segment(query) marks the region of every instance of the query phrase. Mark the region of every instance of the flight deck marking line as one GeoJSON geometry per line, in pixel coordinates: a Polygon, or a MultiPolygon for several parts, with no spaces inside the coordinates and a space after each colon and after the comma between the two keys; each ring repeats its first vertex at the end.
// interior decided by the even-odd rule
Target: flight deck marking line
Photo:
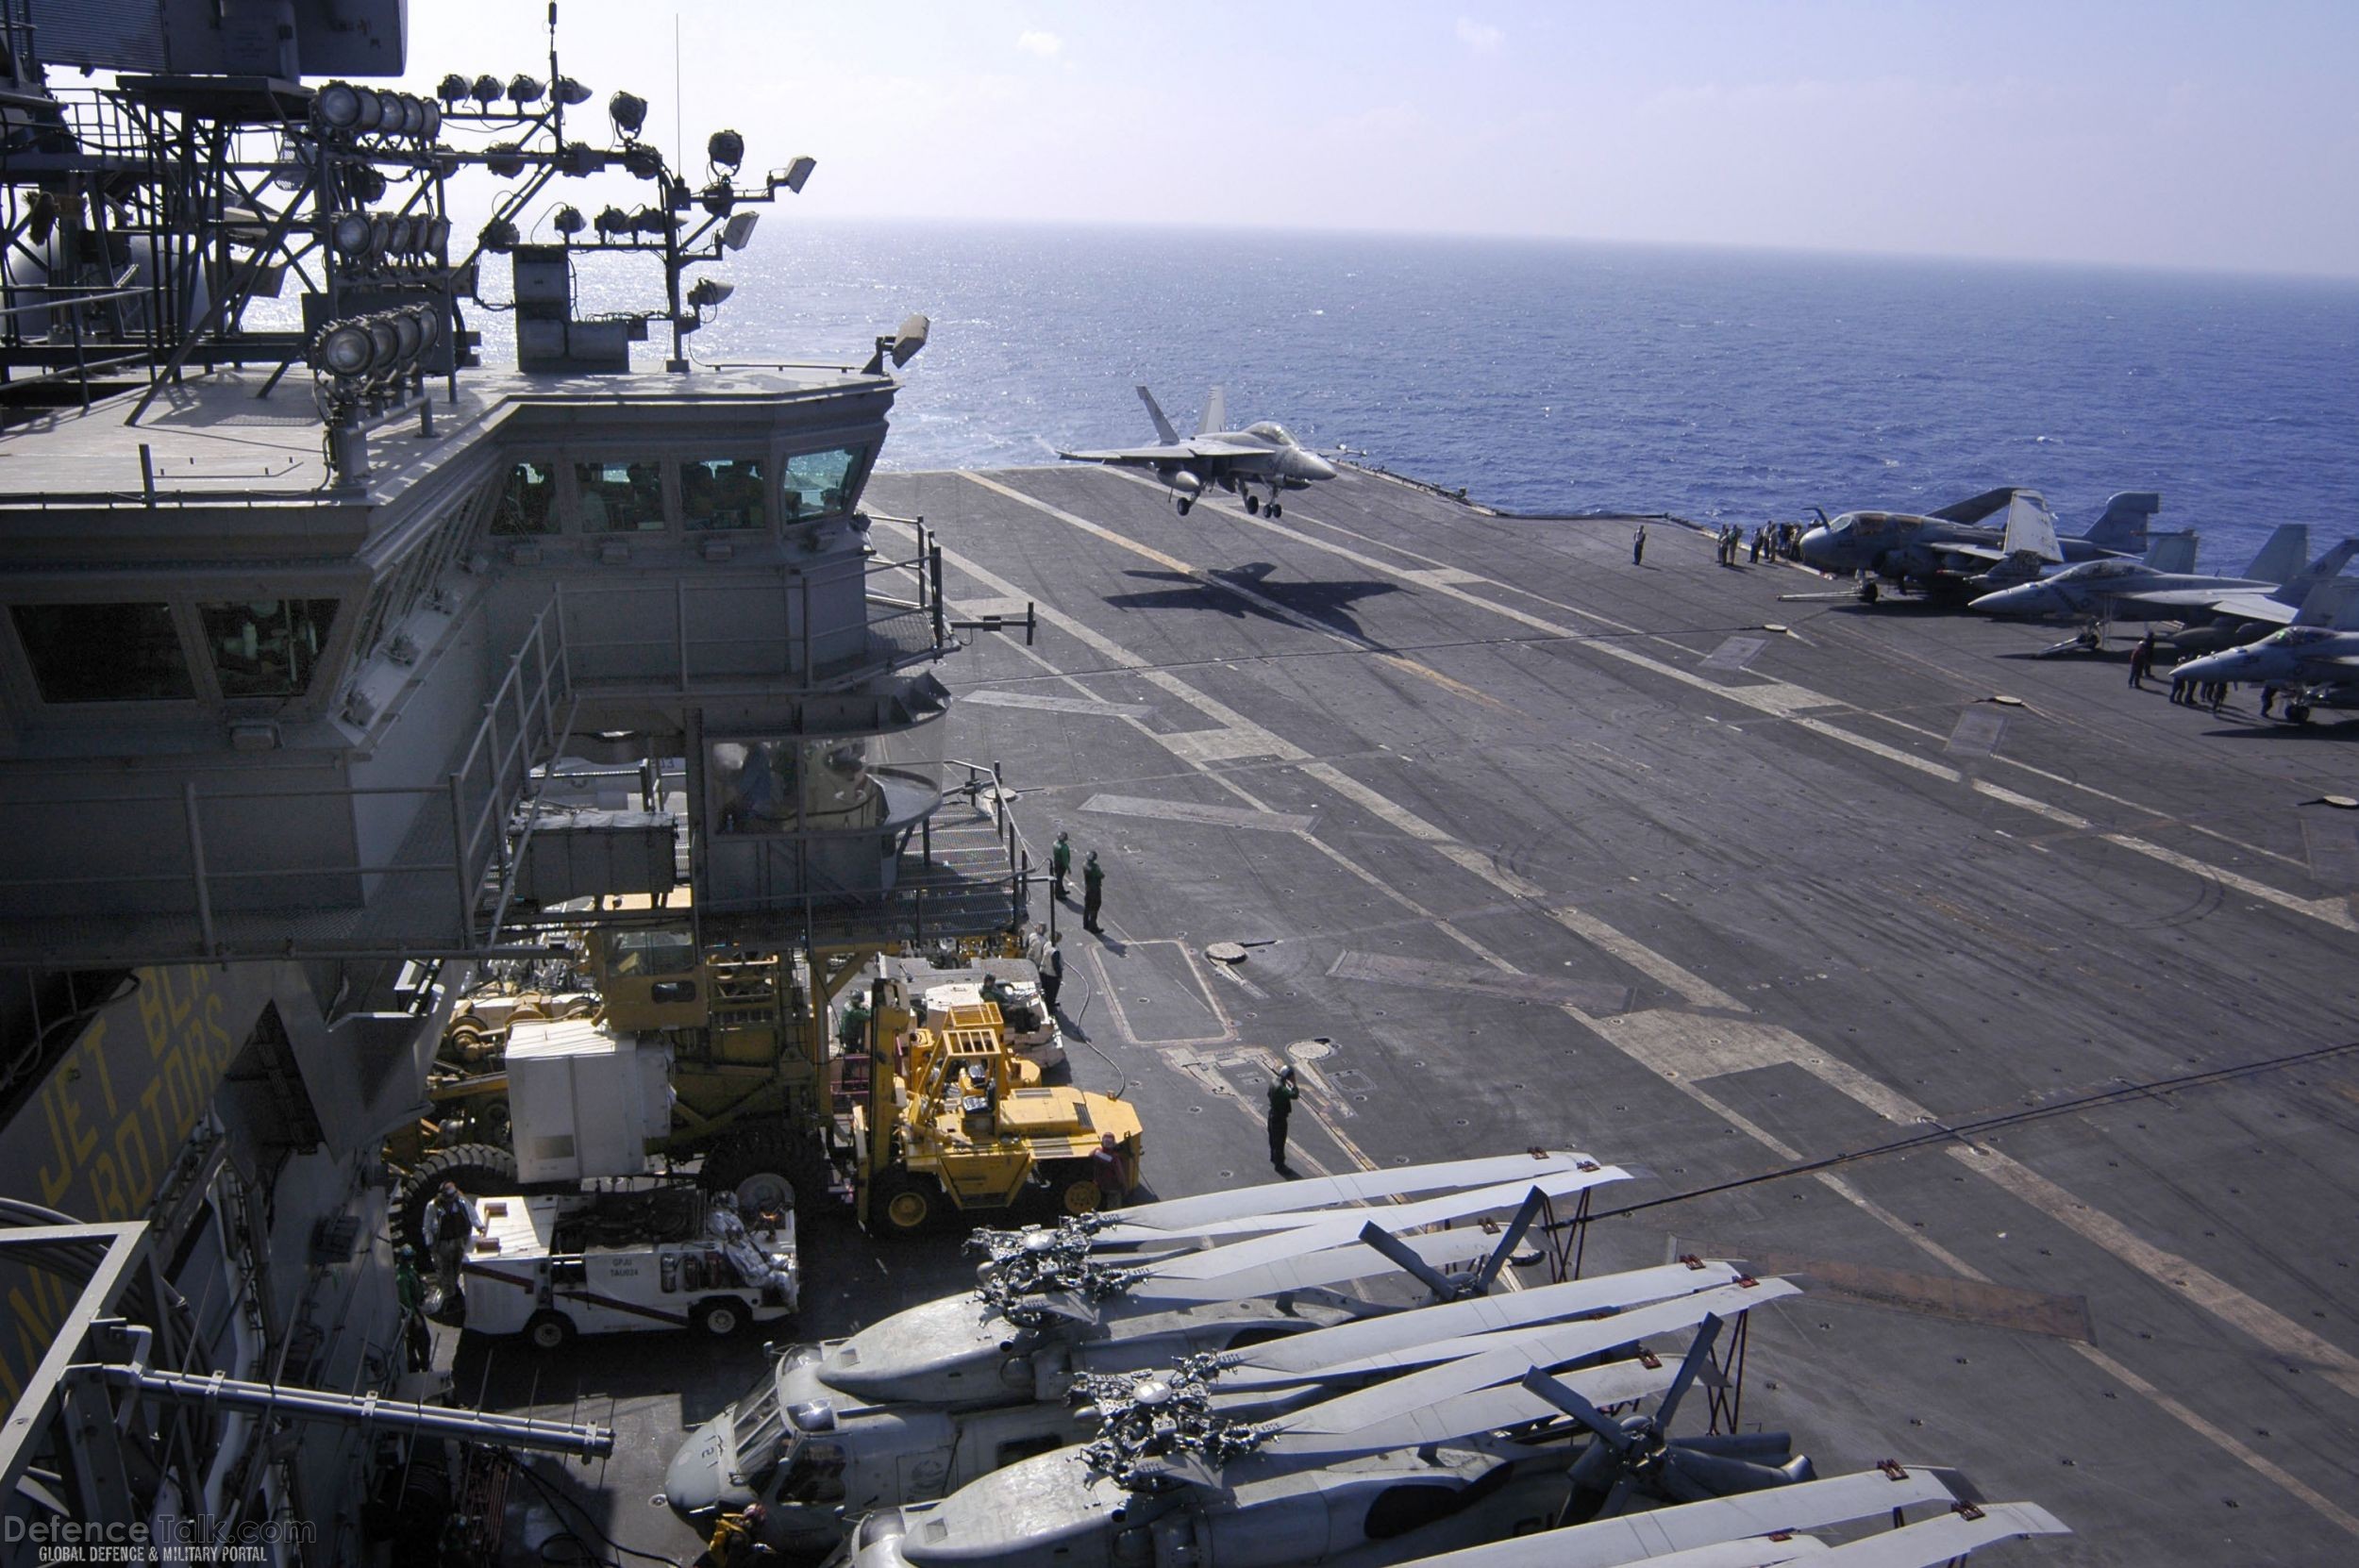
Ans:
{"type": "Polygon", "coordinates": [[[958,700],[982,706],[993,706],[1089,716],[1136,718],[1147,717],[1154,710],[1147,706],[984,689],[959,693],[958,700]]]}
{"type": "MultiPolygon", "coordinates": [[[[1887,1120],[1902,1126],[1939,1126],[1929,1109],[1782,1026],[1741,1020],[1698,1021],[1658,1009],[1600,1018],[1566,1002],[1561,1006],[1604,1042],[1667,1080],[1704,1093],[1695,1081],[1764,1066],[1793,1064],[1887,1120]]],[[[2267,1344],[2297,1343],[2323,1367],[2336,1386],[2359,1397],[2359,1360],[2223,1280],[2138,1238],[2125,1226],[1988,1145],[1968,1145],[1974,1153],[1961,1161],[2151,1278],[2194,1300],[2217,1318],[2267,1344]]],[[[1412,837],[1439,849],[1452,841],[1443,829],[1389,802],[1389,819],[1412,837]]],[[[1467,868],[1505,888],[1508,876],[1486,862],[1467,868]]],[[[1690,1001],[1726,1000],[1725,994],[1706,985],[1690,1001]]],[[[1567,929],[1612,927],[1592,915],[1567,929]]],[[[1663,959],[1666,972],[1683,976],[1687,973],[1663,959]]],[[[1620,940],[1632,949],[1644,946],[1623,932],[1620,940]]]]}
{"type": "Polygon", "coordinates": [[[1083,811],[1295,834],[1306,832],[1315,825],[1315,816],[1309,815],[1099,793],[1092,796],[1078,809],[1083,811]]]}
{"type": "Polygon", "coordinates": [[[969,471],[963,476],[993,492],[1108,542],[1131,551],[1210,590],[1229,592],[1297,627],[1328,638],[1374,656],[1382,662],[1430,681],[1463,697],[1500,710],[1510,706],[1498,699],[1401,655],[1386,650],[1366,637],[1313,618],[1263,594],[1186,562],[1105,526],[969,471]]]}
{"type": "MultiPolygon", "coordinates": [[[[1726,687],[1613,642],[1600,640],[1446,583],[1424,581],[1415,574],[1367,555],[1223,506],[1222,514],[1435,592],[1554,637],[1560,637],[1705,692],[1791,721],[1816,733],[1954,782],[1965,775],[1825,723],[1798,716],[1812,708],[1854,709],[1853,705],[1774,676],[1756,686],[1726,687]]],[[[2304,900],[2126,835],[2107,834],[2107,840],[2183,868],[2200,867],[2227,884],[2295,912],[2349,930],[2359,930],[2359,923],[2339,901],[2304,900]]],[[[2071,816],[2011,791],[1994,795],[2061,819],[2071,816]]],[[[1634,635],[1647,635],[1637,628],[1561,603],[1554,607],[1634,635]]],[[[2091,789],[2090,792],[2166,819],[2171,815],[2091,789]]],[[[1122,477],[1158,489],[1137,475],[1120,474],[1122,477]]],[[[1516,592],[1511,585],[1478,577],[1486,584],[1516,592]]],[[[2224,835],[2211,833],[2228,843],[2252,848],[2224,835]]],[[[2072,781],[2057,779],[2075,788],[2088,789],[2072,781]]]]}

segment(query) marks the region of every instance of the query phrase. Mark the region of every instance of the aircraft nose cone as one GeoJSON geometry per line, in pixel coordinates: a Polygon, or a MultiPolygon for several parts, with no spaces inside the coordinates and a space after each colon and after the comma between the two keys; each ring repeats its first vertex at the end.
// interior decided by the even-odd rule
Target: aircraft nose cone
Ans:
{"type": "Polygon", "coordinates": [[[1835,571],[1848,569],[1840,559],[1832,530],[1822,525],[1805,530],[1798,547],[1804,562],[1819,570],[1835,571]]]}
{"type": "Polygon", "coordinates": [[[2184,661],[2171,667],[2168,673],[2172,680],[2186,680],[2198,682],[2221,681],[2233,682],[2253,678],[2253,673],[2248,668],[2256,661],[2239,650],[2210,655],[2184,661]]]}
{"type": "Polygon", "coordinates": [[[2044,585],[2021,585],[1979,596],[1969,602],[1968,609],[1984,613],[1998,615],[2035,615],[2049,612],[2053,596],[2044,585]]]}
{"type": "Polygon", "coordinates": [[[1303,476],[1314,480],[1323,480],[1334,478],[1338,470],[1330,461],[1313,454],[1305,452],[1297,454],[1297,460],[1303,476]]]}

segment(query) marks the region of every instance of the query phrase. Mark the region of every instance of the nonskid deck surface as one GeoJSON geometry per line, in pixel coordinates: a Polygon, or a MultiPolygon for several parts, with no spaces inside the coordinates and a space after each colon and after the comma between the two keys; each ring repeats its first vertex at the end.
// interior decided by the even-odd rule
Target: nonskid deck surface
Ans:
{"type": "MultiPolygon", "coordinates": [[[[1896,1457],[1962,1466],[1988,1494],[2040,1500],[2080,1532],[2025,1561],[2320,1563],[2359,1554],[2358,1054],[2300,1057],[2359,1040],[2350,815],[2309,802],[2352,790],[2351,738],[2265,726],[2246,692],[2217,718],[2127,689],[2122,662],[2031,659],[2055,633],[1888,603],[1871,609],[1788,566],[1717,568],[1707,536],[1658,523],[1634,567],[1629,522],[1497,519],[1357,473],[1295,498],[1276,524],[1210,501],[1180,520],[1158,489],[1111,473],[1054,470],[881,475],[868,504],[939,530],[955,608],[974,616],[1040,605],[1037,644],[986,636],[948,666],[955,756],[997,758],[1036,847],[1063,828],[1109,865],[1103,940],[1062,912],[1075,1079],[1131,1093],[1146,1120],[1151,1191],[1165,1196],[1268,1178],[1261,1093],[1276,1063],[1296,1060],[1306,1083],[1294,1164],[1308,1173],[1548,1144],[1648,1168],[1599,1206],[1644,1202],[1911,1139],[1910,1148],[1650,1208],[1590,1227],[1591,1271],[1712,1252],[1805,1278],[1811,1293],[1754,1313],[1745,1422],[1791,1428],[1826,1473],[1896,1457]],[[1257,944],[1232,972],[1203,956],[1218,941],[1257,944]]],[[[551,1363],[499,1347],[484,1387],[494,1403],[614,1412],[627,1436],[594,1508],[624,1543],[678,1556],[688,1537],[651,1498],[678,1438],[753,1373],[754,1349],[585,1341],[551,1363]]],[[[883,1252],[823,1227],[811,1247],[806,1332],[836,1333],[966,1278],[945,1243],[883,1252]]]]}

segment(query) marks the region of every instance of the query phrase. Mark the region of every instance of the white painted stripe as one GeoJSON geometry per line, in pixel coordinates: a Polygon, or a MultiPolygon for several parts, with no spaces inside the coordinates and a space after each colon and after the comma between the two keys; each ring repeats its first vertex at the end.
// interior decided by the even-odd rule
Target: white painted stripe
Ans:
{"type": "Polygon", "coordinates": [[[1108,702],[1046,694],[982,689],[959,692],[958,699],[962,703],[1090,716],[1124,718],[1142,718],[1154,711],[1146,706],[1108,702]]]}

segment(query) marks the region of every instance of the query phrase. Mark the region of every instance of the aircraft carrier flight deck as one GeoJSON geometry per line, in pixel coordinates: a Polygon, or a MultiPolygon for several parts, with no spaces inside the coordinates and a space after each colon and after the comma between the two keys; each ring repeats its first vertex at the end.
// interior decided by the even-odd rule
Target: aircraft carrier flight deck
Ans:
{"type": "MultiPolygon", "coordinates": [[[[947,664],[954,755],[995,758],[1032,843],[1063,830],[1108,867],[1102,938],[1060,908],[1074,1081],[1132,1097],[1147,1126],[1146,1196],[1271,1180],[1262,1112],[1270,1073],[1292,1060],[1304,1083],[1293,1163],[1306,1174],[1551,1145],[1644,1170],[1601,1193],[1584,1242],[1590,1270],[1717,1255],[1803,1281],[1806,1293],[1756,1310],[1744,1422],[1788,1427],[1826,1475],[1890,1459],[1961,1466],[1990,1496],[2035,1495],[2074,1526],[2040,1561],[2320,1563],[2359,1552],[2359,1195],[2353,822],[2349,742],[2334,727],[2267,725],[2246,689],[2217,715],[2127,688],[2125,658],[2037,659],[2054,632],[1883,601],[1783,564],[1717,567],[1708,534],[1657,519],[1634,566],[1631,519],[1511,519],[1355,470],[1270,519],[1210,498],[1178,520],[1161,487],[1109,471],[880,474],[865,495],[880,551],[916,517],[940,533],[954,614],[1039,618],[1037,639],[981,636],[947,664]]],[[[623,1436],[592,1508],[618,1541],[674,1557],[694,1545],[653,1496],[680,1434],[739,1392],[747,1359],[704,1345],[644,1359],[580,1344],[555,1358],[463,1352],[458,1389],[499,1407],[609,1413],[623,1436]]],[[[817,1227],[802,1333],[829,1335],[972,1278],[949,1238],[886,1247],[817,1227]]]]}

